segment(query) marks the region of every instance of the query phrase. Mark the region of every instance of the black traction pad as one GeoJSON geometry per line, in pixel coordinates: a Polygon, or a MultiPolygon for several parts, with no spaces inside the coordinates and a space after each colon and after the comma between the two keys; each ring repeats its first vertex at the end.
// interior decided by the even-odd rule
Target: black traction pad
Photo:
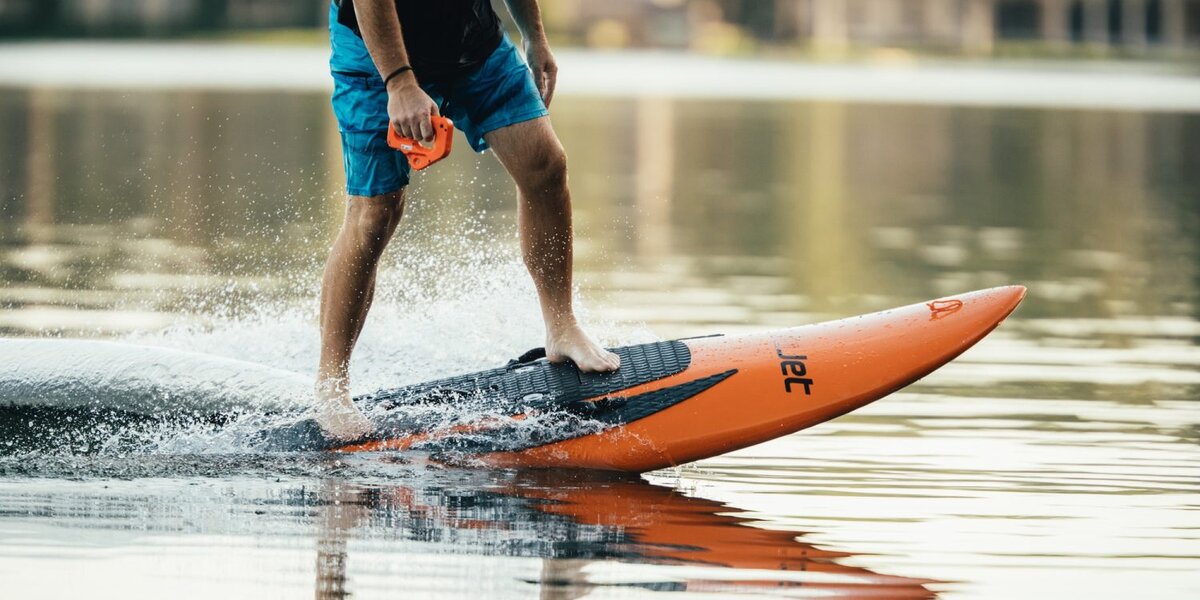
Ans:
{"type": "MultiPolygon", "coordinates": [[[[682,341],[664,341],[611,349],[622,358],[619,370],[609,373],[583,373],[572,363],[550,363],[545,357],[523,362],[513,361],[504,367],[376,392],[353,400],[370,415],[387,415],[376,419],[377,432],[371,439],[394,439],[446,426],[445,411],[420,410],[431,405],[454,404],[468,412],[478,407],[493,415],[552,413],[565,419],[561,426],[546,422],[544,435],[522,429],[524,436],[511,435],[519,426],[500,425],[475,434],[437,441],[432,445],[468,452],[518,450],[595,432],[596,426],[616,426],[638,420],[681,401],[695,394],[727,377],[734,371],[703,378],[663,390],[626,398],[614,397],[620,391],[684,372],[691,363],[691,352],[682,341]],[[585,422],[594,429],[569,427],[572,417],[576,423],[585,422]],[[430,422],[430,412],[438,422],[430,422]]],[[[346,444],[327,441],[312,420],[307,420],[265,434],[271,448],[295,450],[333,449],[346,444]]],[[[524,357],[539,355],[533,350],[524,357]]]]}
{"type": "Polygon", "coordinates": [[[603,431],[616,426],[625,425],[659,412],[694,396],[718,384],[736,373],[735,369],[629,397],[612,397],[593,402],[580,402],[569,406],[560,412],[549,414],[549,422],[535,428],[515,423],[483,429],[475,433],[444,438],[422,444],[422,449],[435,452],[457,452],[467,454],[483,454],[493,452],[515,452],[603,431]]]}
{"type": "Polygon", "coordinates": [[[583,373],[572,363],[550,363],[545,357],[527,362],[514,362],[502,367],[430,382],[381,391],[354,399],[365,409],[383,401],[389,408],[443,398],[451,399],[455,394],[445,392],[479,393],[521,405],[532,406],[544,401],[560,405],[610,394],[682,372],[690,365],[691,355],[687,345],[679,341],[666,341],[616,348],[612,350],[621,357],[621,366],[617,371],[609,373],[583,373]]]}

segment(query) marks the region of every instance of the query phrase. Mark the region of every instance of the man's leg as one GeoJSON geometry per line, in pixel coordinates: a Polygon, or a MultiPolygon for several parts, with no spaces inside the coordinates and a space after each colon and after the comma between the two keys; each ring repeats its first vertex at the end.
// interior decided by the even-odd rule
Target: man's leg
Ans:
{"type": "Polygon", "coordinates": [[[361,331],[373,298],[378,261],[396,229],[403,211],[404,189],[390,194],[370,197],[350,196],[348,202],[344,222],[332,247],[325,266],[320,311],[321,352],[316,389],[319,409],[317,419],[327,433],[345,439],[357,438],[371,432],[371,425],[349,400],[348,370],[351,353],[361,331]]]}
{"type": "Polygon", "coordinates": [[[617,355],[606,350],[586,335],[577,322],[572,305],[572,250],[573,242],[571,205],[567,179],[565,154],[547,116],[509,126],[487,133],[484,137],[517,185],[519,206],[519,224],[521,247],[526,265],[533,278],[538,293],[547,333],[546,350],[551,361],[573,360],[582,371],[611,371],[618,368],[620,361],[617,355]]]}

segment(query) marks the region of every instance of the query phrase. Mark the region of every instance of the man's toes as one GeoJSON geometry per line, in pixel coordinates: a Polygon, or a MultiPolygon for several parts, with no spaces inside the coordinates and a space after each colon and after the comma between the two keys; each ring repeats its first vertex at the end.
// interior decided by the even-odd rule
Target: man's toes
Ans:
{"type": "Polygon", "coordinates": [[[619,368],[620,361],[618,356],[610,352],[604,351],[603,354],[599,355],[597,363],[600,370],[608,372],[614,371],[619,368]]]}
{"type": "Polygon", "coordinates": [[[604,354],[597,352],[590,352],[586,360],[576,361],[577,365],[582,372],[606,372],[614,370],[613,366],[604,354]]]}

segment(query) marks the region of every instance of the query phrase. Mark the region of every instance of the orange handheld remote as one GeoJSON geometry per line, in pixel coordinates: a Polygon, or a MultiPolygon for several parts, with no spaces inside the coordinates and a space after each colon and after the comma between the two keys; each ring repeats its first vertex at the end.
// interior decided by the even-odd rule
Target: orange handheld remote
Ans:
{"type": "Polygon", "coordinates": [[[421,170],[448,156],[451,150],[453,129],[453,122],[447,118],[435,115],[430,118],[434,129],[434,141],[431,147],[424,146],[418,140],[401,136],[389,123],[387,142],[389,146],[400,151],[405,154],[411,167],[415,170],[421,170]]]}

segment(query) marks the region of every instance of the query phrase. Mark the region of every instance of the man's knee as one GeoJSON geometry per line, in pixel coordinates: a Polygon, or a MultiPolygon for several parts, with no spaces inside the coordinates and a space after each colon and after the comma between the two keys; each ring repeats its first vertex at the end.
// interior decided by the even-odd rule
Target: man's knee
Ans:
{"type": "Polygon", "coordinates": [[[394,231],[403,212],[404,202],[403,190],[389,194],[369,197],[354,196],[350,198],[346,221],[346,227],[354,232],[357,236],[365,241],[386,244],[394,231]]]}
{"type": "Polygon", "coordinates": [[[529,186],[535,190],[544,191],[555,191],[566,187],[567,181],[567,159],[564,149],[559,145],[555,144],[550,148],[539,152],[531,159],[529,172],[527,176],[529,186]]]}

